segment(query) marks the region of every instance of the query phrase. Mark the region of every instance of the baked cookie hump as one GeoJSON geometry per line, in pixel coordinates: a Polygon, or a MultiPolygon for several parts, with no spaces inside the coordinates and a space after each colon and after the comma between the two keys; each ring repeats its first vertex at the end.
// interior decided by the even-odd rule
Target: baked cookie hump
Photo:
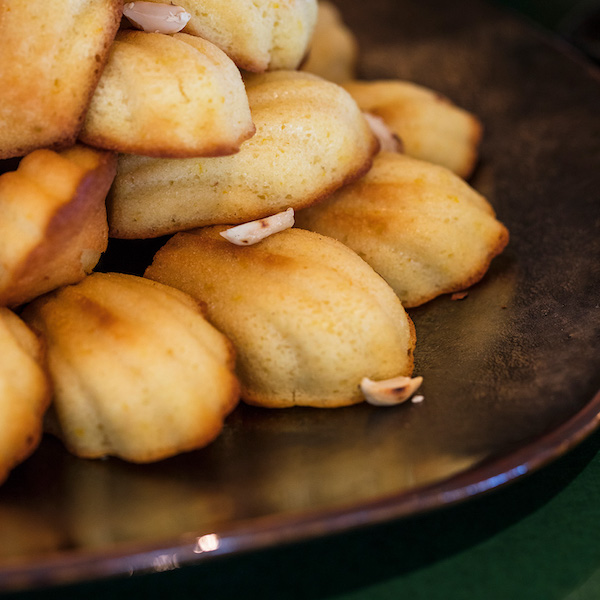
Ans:
{"type": "Polygon", "coordinates": [[[25,308],[23,316],[43,337],[47,347],[48,365],[55,390],[50,430],[61,438],[69,449],[78,456],[91,458],[112,455],[134,462],[150,462],[207,445],[220,433],[224,419],[238,402],[238,384],[232,372],[234,360],[233,350],[228,340],[205,320],[196,302],[182,292],[140,277],[110,273],[94,273],[76,285],[66,287],[37,299],[25,308]]]}
{"type": "Polygon", "coordinates": [[[335,240],[299,229],[289,229],[273,235],[252,246],[234,246],[220,235],[224,228],[217,226],[174,235],[157,253],[145,276],[181,289],[205,303],[207,318],[230,338],[238,354],[237,372],[242,386],[242,398],[248,403],[268,407],[288,407],[296,405],[319,407],[336,407],[358,403],[363,400],[359,385],[363,377],[383,380],[400,375],[410,376],[413,368],[414,329],[400,302],[388,285],[356,254],[335,240]]]}
{"type": "Polygon", "coordinates": [[[47,376],[43,367],[43,355],[41,343],[34,334],[16,314],[4,307],[0,307],[0,394],[0,484],[5,480],[12,468],[27,458],[35,449],[41,440],[43,428],[43,417],[50,400],[50,388],[47,376]]]}
{"type": "Polygon", "coordinates": [[[325,197],[339,187],[363,174],[369,168],[378,144],[354,100],[339,86],[310,74],[293,71],[278,71],[248,77],[246,88],[257,133],[242,145],[238,154],[226,157],[169,160],[127,155],[120,155],[117,176],[107,203],[111,236],[121,238],[150,238],[205,225],[242,223],[292,208],[307,206],[325,197]]]}
{"type": "Polygon", "coordinates": [[[118,34],[111,48],[109,60],[91,101],[79,139],[90,145],[120,152],[169,158],[225,155],[237,152],[241,143],[255,133],[248,100],[240,72],[232,61],[214,45],[200,38],[182,33],[172,35],[126,30],[118,34]]]}
{"type": "Polygon", "coordinates": [[[33,152],[22,159],[17,169],[0,175],[0,288],[0,305],[17,306],[59,286],[79,281],[94,268],[108,244],[108,230],[105,199],[116,172],[116,158],[114,154],[77,145],[60,153],[42,149],[33,152]]]}
{"type": "Polygon", "coordinates": [[[0,87],[2,94],[0,105],[0,158],[23,156],[35,149],[45,147],[59,148],[72,145],[75,141],[91,98],[108,55],[108,50],[118,29],[122,13],[122,0],[76,0],[66,3],[61,0],[4,0],[0,5],[0,87]]]}
{"type": "Polygon", "coordinates": [[[345,25],[341,12],[335,5],[328,1],[323,0],[318,3],[318,17],[313,36],[311,41],[307,60],[302,65],[302,70],[313,73],[333,82],[340,83],[355,78],[359,52],[358,42],[352,31],[345,25]]]}
{"type": "Polygon", "coordinates": [[[505,226],[497,220],[489,202],[460,178],[446,168],[395,153],[381,153],[376,158],[372,168],[364,178],[340,190],[320,205],[296,213],[296,223],[300,226],[335,238],[354,250],[380,274],[396,292],[405,307],[413,307],[424,303],[441,294],[464,290],[484,277],[492,259],[502,251],[508,242],[509,235],[505,226]]]}
{"type": "Polygon", "coordinates": [[[351,94],[363,111],[373,114],[383,119],[385,123],[402,142],[404,152],[410,156],[447,167],[463,178],[468,178],[476,166],[483,129],[480,121],[475,115],[459,107],[443,96],[429,89],[410,82],[394,80],[382,80],[378,81],[350,81],[343,84],[344,88],[351,94]]]}
{"type": "MultiPolygon", "coordinates": [[[[255,72],[279,69],[295,69],[299,65],[305,54],[313,32],[317,15],[317,0],[279,0],[275,3],[271,0],[178,0],[177,4],[185,9],[192,16],[183,31],[206,39],[218,46],[242,69],[255,72]]],[[[159,3],[163,0],[151,0],[159,3]]]]}

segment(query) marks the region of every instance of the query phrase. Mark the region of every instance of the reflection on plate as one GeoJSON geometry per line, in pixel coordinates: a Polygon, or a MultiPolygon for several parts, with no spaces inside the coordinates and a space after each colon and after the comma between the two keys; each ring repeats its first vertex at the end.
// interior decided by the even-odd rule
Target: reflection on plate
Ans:
{"type": "Polygon", "coordinates": [[[254,549],[429,510],[476,494],[521,476],[565,452],[596,427],[600,405],[600,210],[597,203],[600,118],[596,104],[600,87],[590,68],[558,50],[509,16],[478,0],[457,0],[446,5],[430,0],[374,0],[366,11],[362,2],[341,2],[348,23],[359,35],[364,78],[405,78],[440,91],[482,118],[486,129],[481,162],[472,184],[488,197],[512,233],[510,246],[493,264],[488,276],[460,302],[444,297],[411,312],[417,331],[416,374],[424,376],[424,403],[384,409],[363,405],[330,411],[303,409],[272,411],[240,406],[228,421],[223,435],[208,448],[152,465],[129,465],[117,460],[85,461],[69,456],[55,440],[47,439],[32,458],[15,470],[0,492],[0,590],[131,572],[170,568],[210,556],[254,549]]]}

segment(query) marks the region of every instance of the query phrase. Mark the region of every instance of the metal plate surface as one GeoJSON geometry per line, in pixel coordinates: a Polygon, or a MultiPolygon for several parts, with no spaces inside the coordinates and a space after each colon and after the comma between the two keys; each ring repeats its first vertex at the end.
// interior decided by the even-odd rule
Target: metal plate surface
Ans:
{"type": "MultiPolygon", "coordinates": [[[[595,69],[560,43],[550,40],[508,14],[481,0],[373,0],[369,3],[346,0],[340,6],[361,44],[360,70],[362,78],[405,79],[433,88],[479,116],[485,125],[481,161],[471,183],[488,198],[511,233],[511,243],[486,276],[462,302],[443,297],[410,312],[417,329],[416,374],[424,376],[424,403],[382,410],[366,405],[328,411],[305,409],[270,411],[242,406],[231,415],[221,438],[205,449],[151,465],[129,465],[117,460],[83,461],[68,455],[56,440],[46,439],[33,457],[15,470],[0,491],[0,591],[141,571],[156,570],[326,534],[431,510],[484,492],[522,476],[561,455],[597,427],[600,402],[600,79],[595,69]]],[[[147,252],[149,248],[114,242],[104,265],[110,266],[111,254],[147,252]]]]}

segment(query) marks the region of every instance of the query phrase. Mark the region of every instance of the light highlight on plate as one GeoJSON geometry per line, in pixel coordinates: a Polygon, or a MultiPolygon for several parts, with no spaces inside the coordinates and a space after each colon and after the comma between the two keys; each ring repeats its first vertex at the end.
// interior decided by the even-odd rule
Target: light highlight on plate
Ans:
{"type": "Polygon", "coordinates": [[[218,549],[220,545],[220,541],[217,534],[207,534],[198,538],[193,552],[197,554],[214,551],[218,549]]]}

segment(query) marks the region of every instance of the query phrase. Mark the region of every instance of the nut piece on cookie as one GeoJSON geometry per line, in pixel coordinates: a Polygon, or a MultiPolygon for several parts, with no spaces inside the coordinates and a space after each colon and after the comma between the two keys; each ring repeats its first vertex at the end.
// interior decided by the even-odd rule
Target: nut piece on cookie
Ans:
{"type": "Polygon", "coordinates": [[[372,169],[361,180],[343,188],[321,204],[296,213],[297,225],[335,238],[354,250],[380,274],[396,292],[405,307],[413,307],[424,303],[439,295],[463,290],[481,279],[495,256],[502,252],[508,241],[508,231],[496,218],[490,203],[464,181],[446,168],[395,153],[381,153],[375,159],[372,169]]]}
{"type": "Polygon", "coordinates": [[[290,208],[284,211],[259,220],[247,222],[222,231],[220,235],[232,243],[240,246],[256,244],[269,236],[294,226],[294,210],[290,208]]]}
{"type": "Polygon", "coordinates": [[[142,1],[125,2],[123,12],[123,14],[134,27],[143,31],[156,33],[171,34],[177,33],[182,30],[189,21],[192,16],[181,7],[172,4],[160,3],[156,3],[142,0],[142,1]]]}
{"type": "Polygon", "coordinates": [[[41,440],[43,428],[43,417],[50,400],[50,388],[48,379],[43,367],[43,353],[40,341],[19,317],[7,308],[0,307],[0,394],[0,484],[4,481],[13,467],[25,460],[35,449],[41,440]]]}
{"type": "Polygon", "coordinates": [[[279,71],[249,76],[246,84],[257,134],[244,143],[237,154],[224,157],[168,160],[128,155],[120,156],[117,176],[107,203],[111,236],[119,238],[150,238],[197,227],[216,224],[237,224],[258,219],[292,208],[307,206],[327,196],[336,189],[366,172],[379,145],[356,103],[340,86],[307,73],[279,71]]]}
{"type": "Polygon", "coordinates": [[[375,136],[377,137],[380,147],[380,152],[404,152],[402,142],[398,136],[392,132],[392,131],[383,120],[382,118],[370,113],[364,112],[363,114],[375,136]]]}
{"type": "Polygon", "coordinates": [[[0,6],[0,53],[2,64],[0,71],[0,87],[2,94],[0,105],[0,158],[23,156],[35,149],[44,147],[63,148],[73,144],[81,127],[86,110],[107,59],[109,48],[118,29],[122,13],[122,0],[74,0],[67,3],[62,0],[4,0],[0,6]]]}
{"type": "Polygon", "coordinates": [[[413,83],[394,80],[383,80],[379,81],[350,81],[343,84],[344,88],[351,94],[363,111],[379,116],[396,135],[401,139],[404,152],[410,156],[447,167],[463,178],[468,178],[476,166],[482,133],[482,125],[474,115],[460,108],[438,93],[413,83]]]}
{"type": "MultiPolygon", "coordinates": [[[[183,31],[208,40],[218,46],[242,69],[255,72],[280,69],[296,69],[305,55],[313,32],[317,16],[317,0],[283,0],[276,2],[268,0],[178,0],[176,3],[192,16],[183,31]]],[[[152,0],[159,4],[165,0],[152,0]]]]}
{"type": "Polygon", "coordinates": [[[79,139],[90,145],[120,152],[149,156],[171,158],[226,155],[237,152],[241,143],[253,135],[254,131],[248,100],[240,72],[232,61],[216,46],[200,38],[182,33],[168,35],[130,30],[120,31],[112,46],[108,62],[91,101],[79,139]]]}
{"type": "Polygon", "coordinates": [[[0,305],[17,306],[59,286],[79,281],[95,267],[108,242],[108,231],[105,200],[116,171],[116,158],[114,154],[77,145],[59,153],[49,150],[36,150],[22,159],[17,169],[0,175],[0,211],[2,215],[0,226],[0,305]]]}
{"type": "Polygon", "coordinates": [[[78,456],[92,458],[112,455],[134,462],[150,462],[207,445],[220,433],[225,418],[238,402],[238,383],[233,373],[234,353],[228,340],[205,320],[196,302],[182,292],[140,277],[110,273],[94,273],[76,285],[66,287],[37,299],[25,308],[23,316],[42,335],[47,347],[48,366],[55,389],[49,429],[63,440],[68,449],[78,456]]]}
{"type": "Polygon", "coordinates": [[[303,71],[311,72],[328,80],[339,83],[355,78],[359,52],[358,43],[353,33],[344,23],[339,9],[330,2],[323,0],[318,3],[318,16],[307,59],[301,67],[303,71]]]}
{"type": "Polygon", "coordinates": [[[176,234],[159,250],[144,276],[179,288],[205,303],[207,318],[230,338],[238,354],[237,372],[242,386],[242,398],[249,404],[277,408],[297,405],[330,408],[363,402],[360,383],[364,376],[379,380],[412,373],[415,330],[397,297],[385,282],[356,254],[335,240],[299,229],[288,229],[270,236],[255,245],[243,247],[232,244],[219,235],[225,228],[218,226],[176,234]]]}

